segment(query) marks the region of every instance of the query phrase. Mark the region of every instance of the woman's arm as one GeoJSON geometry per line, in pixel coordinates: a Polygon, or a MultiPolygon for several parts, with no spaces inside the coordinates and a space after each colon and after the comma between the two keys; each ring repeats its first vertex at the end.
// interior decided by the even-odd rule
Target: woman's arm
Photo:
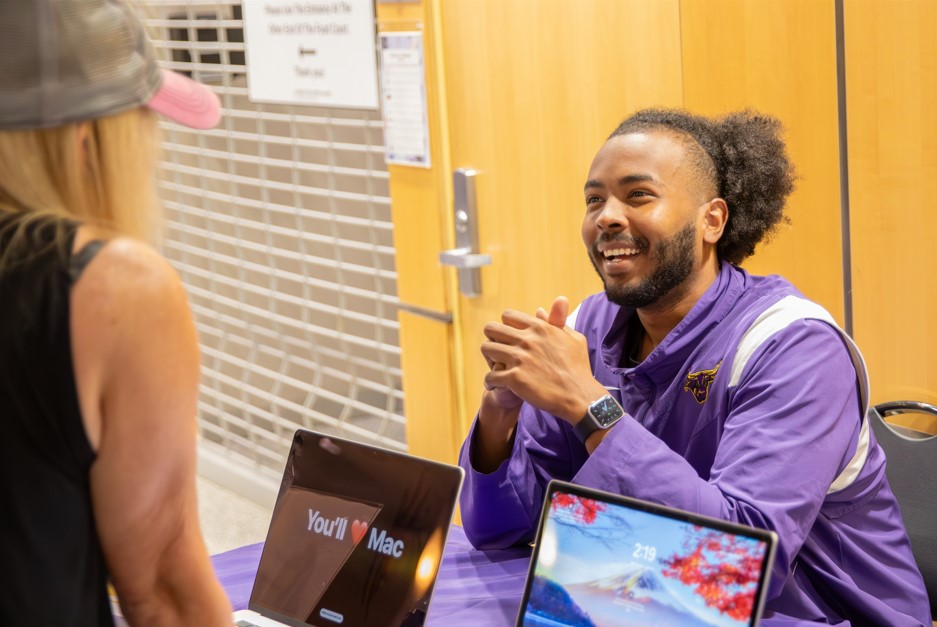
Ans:
{"type": "Polygon", "coordinates": [[[168,263],[143,243],[119,238],[102,248],[72,290],[72,339],[79,396],[89,438],[98,453],[91,470],[91,489],[97,528],[106,561],[125,616],[132,625],[231,625],[231,607],[212,570],[200,532],[195,490],[195,421],[199,374],[197,337],[181,281],[168,263]]]}

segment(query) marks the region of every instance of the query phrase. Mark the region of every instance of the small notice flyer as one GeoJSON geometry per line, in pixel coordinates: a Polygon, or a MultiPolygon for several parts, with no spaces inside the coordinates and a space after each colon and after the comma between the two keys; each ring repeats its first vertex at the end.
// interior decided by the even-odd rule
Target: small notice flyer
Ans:
{"type": "Polygon", "coordinates": [[[379,34],[381,99],[384,125],[385,161],[389,164],[409,165],[430,168],[429,137],[422,32],[387,32],[379,34]]]}
{"type": "Polygon", "coordinates": [[[259,102],[370,109],[377,109],[379,105],[375,40],[374,0],[243,0],[243,12],[249,100],[259,102]]]}

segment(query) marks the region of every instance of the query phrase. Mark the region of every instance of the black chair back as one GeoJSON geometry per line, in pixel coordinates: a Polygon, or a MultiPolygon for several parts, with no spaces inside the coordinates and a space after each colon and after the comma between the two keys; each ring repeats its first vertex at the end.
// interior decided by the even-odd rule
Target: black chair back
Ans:
{"type": "Polygon", "coordinates": [[[886,474],[892,490],[896,496],[911,543],[912,550],[926,585],[933,615],[937,617],[937,488],[937,436],[923,433],[885,422],[884,416],[897,413],[923,413],[937,415],[937,407],[927,404],[908,401],[899,401],[877,405],[870,409],[868,418],[876,439],[887,455],[886,474]]]}

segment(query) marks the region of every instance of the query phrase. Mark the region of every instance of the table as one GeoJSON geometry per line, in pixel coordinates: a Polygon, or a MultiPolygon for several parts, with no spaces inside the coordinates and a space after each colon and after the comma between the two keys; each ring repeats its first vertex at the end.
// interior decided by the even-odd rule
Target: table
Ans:
{"type": "MultiPolygon", "coordinates": [[[[470,545],[461,527],[453,525],[450,531],[426,622],[427,627],[493,627],[514,625],[523,592],[530,556],[530,548],[516,548],[492,551],[478,551],[470,545]]],[[[260,560],[263,543],[238,548],[212,557],[215,572],[226,591],[235,611],[247,607],[254,578],[260,560]]],[[[814,624],[774,614],[761,620],[762,627],[789,627],[813,625],[814,624]]]]}
{"type": "MultiPolygon", "coordinates": [[[[447,627],[489,625],[513,625],[517,616],[529,563],[530,548],[519,548],[485,552],[476,550],[470,545],[461,527],[453,525],[450,531],[426,622],[427,627],[443,625],[447,627]]],[[[260,561],[263,543],[257,543],[211,557],[217,575],[228,595],[234,610],[247,608],[254,577],[260,561]]]]}

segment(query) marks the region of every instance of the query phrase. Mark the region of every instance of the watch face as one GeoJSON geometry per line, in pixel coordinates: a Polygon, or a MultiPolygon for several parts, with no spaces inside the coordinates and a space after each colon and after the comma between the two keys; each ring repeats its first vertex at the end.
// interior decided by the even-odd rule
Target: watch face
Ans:
{"type": "Polygon", "coordinates": [[[620,419],[623,415],[623,409],[611,396],[607,396],[600,399],[590,406],[590,413],[599,425],[603,428],[608,428],[620,419]]]}

